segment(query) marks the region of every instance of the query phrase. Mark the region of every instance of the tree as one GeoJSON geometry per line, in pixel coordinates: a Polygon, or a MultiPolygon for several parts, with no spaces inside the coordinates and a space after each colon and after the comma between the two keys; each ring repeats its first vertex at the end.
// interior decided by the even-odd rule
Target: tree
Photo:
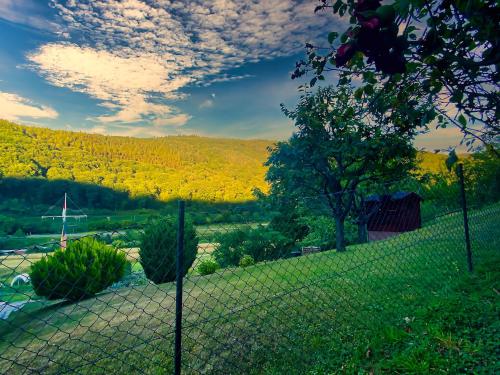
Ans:
{"type": "Polygon", "coordinates": [[[336,247],[339,252],[345,250],[344,223],[353,206],[357,188],[371,181],[383,181],[398,178],[414,166],[416,152],[412,145],[413,132],[392,124],[389,117],[377,112],[367,115],[356,112],[354,108],[365,106],[372,98],[368,96],[357,96],[350,85],[345,85],[338,88],[320,88],[317,93],[304,95],[295,110],[291,111],[284,109],[284,113],[294,121],[297,129],[293,136],[286,142],[280,142],[273,148],[267,163],[269,169],[266,177],[271,186],[271,190],[283,191],[290,195],[303,200],[308,196],[312,203],[326,205],[336,224],[336,247]]]}
{"type": "Polygon", "coordinates": [[[476,139],[486,143],[498,142],[500,131],[499,119],[500,107],[499,81],[500,75],[500,13],[497,0],[395,0],[390,4],[382,5],[380,0],[320,0],[316,12],[331,10],[342,17],[348,14],[350,26],[345,31],[335,30],[328,35],[328,52],[322,54],[319,47],[307,43],[308,60],[298,62],[292,79],[311,71],[315,76],[311,81],[311,86],[319,79],[324,79],[324,71],[336,71],[341,81],[362,78],[364,89],[383,88],[388,92],[405,90],[405,84],[416,81],[428,94],[421,99],[436,104],[423,120],[428,124],[437,119],[437,126],[446,127],[448,123],[458,126],[464,134],[466,144],[471,147],[476,139]]]}

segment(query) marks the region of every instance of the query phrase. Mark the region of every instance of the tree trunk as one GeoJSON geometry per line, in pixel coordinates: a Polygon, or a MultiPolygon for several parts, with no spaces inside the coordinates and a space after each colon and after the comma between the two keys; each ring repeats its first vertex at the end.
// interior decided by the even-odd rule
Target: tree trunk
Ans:
{"type": "Polygon", "coordinates": [[[336,247],[337,251],[342,252],[346,250],[345,245],[345,236],[344,219],[337,217],[335,219],[336,228],[335,226],[336,232],[336,247]]]}
{"type": "Polygon", "coordinates": [[[358,242],[360,243],[364,243],[368,242],[367,224],[363,221],[362,220],[359,224],[358,222],[358,242]]]}

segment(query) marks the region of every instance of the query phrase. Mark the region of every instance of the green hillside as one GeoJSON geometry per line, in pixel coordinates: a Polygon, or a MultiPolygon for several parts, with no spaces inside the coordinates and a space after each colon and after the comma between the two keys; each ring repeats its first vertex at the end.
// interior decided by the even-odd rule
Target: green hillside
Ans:
{"type": "MultiPolygon", "coordinates": [[[[46,204],[54,204],[54,192],[71,191],[79,203],[88,207],[117,208],[117,203],[128,198],[135,199],[169,201],[179,197],[208,202],[242,202],[254,199],[252,192],[255,187],[267,191],[267,185],[264,180],[266,169],[263,164],[267,158],[267,149],[273,141],[208,138],[195,136],[173,136],[151,139],[144,139],[50,130],[45,128],[23,126],[0,120],[0,176],[4,177],[4,183],[0,190],[6,197],[46,204]],[[61,180],[69,181],[63,188],[59,185],[61,180]]],[[[443,172],[445,156],[421,152],[419,156],[422,172],[443,172]]],[[[132,207],[152,206],[146,202],[132,207]]]]}
{"type": "Polygon", "coordinates": [[[213,202],[239,202],[252,199],[252,191],[255,187],[266,191],[264,179],[265,169],[263,164],[267,156],[267,147],[271,145],[271,141],[208,138],[193,136],[174,136],[152,139],[142,139],[50,130],[43,128],[22,126],[9,122],[0,120],[0,177],[39,178],[50,180],[70,180],[82,183],[98,185],[129,193],[130,197],[149,196],[164,201],[180,197],[213,202]]]}

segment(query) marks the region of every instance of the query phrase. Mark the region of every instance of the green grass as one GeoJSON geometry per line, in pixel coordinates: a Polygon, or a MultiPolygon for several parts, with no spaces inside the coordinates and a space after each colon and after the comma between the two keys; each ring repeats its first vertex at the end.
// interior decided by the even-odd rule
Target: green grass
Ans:
{"type": "MultiPolygon", "coordinates": [[[[185,279],[184,298],[183,363],[184,373],[266,374],[459,373],[494,373],[498,332],[498,280],[500,237],[498,222],[500,205],[470,213],[474,258],[478,266],[475,274],[467,275],[461,215],[439,218],[428,227],[384,241],[349,247],[345,253],[328,252],[241,268],[220,270],[207,277],[191,275],[185,279]]],[[[0,368],[13,373],[25,370],[50,374],[74,369],[78,372],[99,374],[105,372],[159,374],[172,372],[175,285],[169,283],[157,286],[151,284],[120,289],[74,304],[29,305],[0,324],[0,368]]]]}
{"type": "Polygon", "coordinates": [[[44,254],[26,254],[22,255],[16,255],[0,256],[0,282],[4,286],[0,288],[0,302],[13,302],[36,298],[36,296],[33,291],[31,285],[22,285],[14,287],[10,287],[10,283],[16,275],[29,272],[30,266],[41,258],[44,254]]]}

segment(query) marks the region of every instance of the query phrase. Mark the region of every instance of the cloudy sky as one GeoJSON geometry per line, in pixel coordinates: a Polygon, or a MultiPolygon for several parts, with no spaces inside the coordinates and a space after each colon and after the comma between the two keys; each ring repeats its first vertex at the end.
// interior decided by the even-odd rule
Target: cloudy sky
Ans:
{"type": "MultiPolygon", "coordinates": [[[[303,56],[305,42],[325,40],[327,33],[343,23],[332,15],[314,15],[315,0],[4,0],[0,0],[0,118],[58,129],[68,129],[107,134],[147,137],[175,134],[192,134],[233,137],[282,139],[290,135],[294,126],[281,114],[280,102],[292,107],[298,98],[297,87],[300,83],[289,78],[295,62],[303,56]]],[[[457,132],[446,129],[437,134],[423,136],[418,144],[429,148],[444,147],[457,142],[457,132]]]]}

